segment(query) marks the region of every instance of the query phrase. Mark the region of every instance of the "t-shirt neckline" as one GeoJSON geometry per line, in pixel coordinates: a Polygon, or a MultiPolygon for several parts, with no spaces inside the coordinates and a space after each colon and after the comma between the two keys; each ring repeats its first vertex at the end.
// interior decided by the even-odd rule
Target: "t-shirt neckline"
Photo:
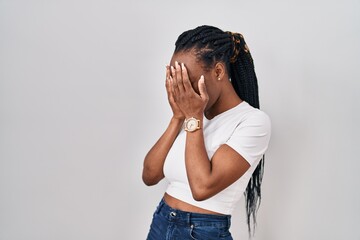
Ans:
{"type": "Polygon", "coordinates": [[[243,101],[238,104],[232,108],[229,109],[215,116],[212,119],[208,119],[205,115],[204,113],[204,120],[207,121],[212,121],[222,116],[225,116],[232,113],[232,112],[241,107],[244,105],[244,107],[247,103],[247,102],[243,100],[243,101]]]}

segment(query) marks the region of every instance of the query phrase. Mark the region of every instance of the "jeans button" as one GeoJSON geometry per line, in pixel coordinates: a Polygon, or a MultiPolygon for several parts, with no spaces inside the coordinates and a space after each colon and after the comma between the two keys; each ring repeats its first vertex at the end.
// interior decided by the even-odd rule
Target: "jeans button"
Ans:
{"type": "Polygon", "coordinates": [[[170,212],[170,216],[175,217],[176,215],[176,213],[174,212],[170,212]]]}

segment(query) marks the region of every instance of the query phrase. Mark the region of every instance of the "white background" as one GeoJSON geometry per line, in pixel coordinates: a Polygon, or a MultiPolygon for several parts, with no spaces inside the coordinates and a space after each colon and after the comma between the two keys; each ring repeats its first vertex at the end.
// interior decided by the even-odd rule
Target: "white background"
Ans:
{"type": "MultiPolygon", "coordinates": [[[[205,24],[243,34],[252,52],[259,81],[261,108],[271,116],[273,133],[266,159],[262,204],[258,213],[258,227],[254,240],[302,240],[306,239],[347,240],[360,240],[359,121],[360,83],[360,0],[234,1],[172,1],[50,0],[0,0],[0,240],[145,240],[153,212],[163,193],[165,182],[153,187],[146,187],[141,180],[142,162],[144,156],[166,127],[171,115],[167,102],[164,81],[165,64],[169,62],[176,38],[184,31],[205,24]]],[[[235,240],[248,239],[243,201],[233,216],[232,232],[235,240]]]]}

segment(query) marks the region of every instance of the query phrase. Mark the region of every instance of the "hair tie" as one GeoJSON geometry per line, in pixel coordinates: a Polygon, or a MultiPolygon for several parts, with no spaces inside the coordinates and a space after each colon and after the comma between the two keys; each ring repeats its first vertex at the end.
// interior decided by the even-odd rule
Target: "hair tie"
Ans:
{"type": "Polygon", "coordinates": [[[234,33],[230,31],[225,32],[228,34],[229,34],[232,40],[233,46],[233,53],[231,57],[230,58],[230,63],[235,63],[237,59],[241,49],[242,49],[241,44],[242,46],[243,44],[243,49],[245,53],[249,53],[250,52],[248,47],[245,42],[242,34],[238,33],[234,33]],[[241,43],[242,41],[242,44],[241,43]]]}

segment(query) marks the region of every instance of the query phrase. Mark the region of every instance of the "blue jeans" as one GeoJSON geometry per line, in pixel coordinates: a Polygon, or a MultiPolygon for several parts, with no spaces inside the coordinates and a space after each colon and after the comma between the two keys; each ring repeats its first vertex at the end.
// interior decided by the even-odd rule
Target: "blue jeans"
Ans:
{"type": "Polygon", "coordinates": [[[204,214],[187,212],[171,208],[171,207],[166,204],[164,200],[161,200],[154,214],[147,240],[220,240],[231,240],[233,239],[229,231],[231,219],[231,215],[222,215],[204,214]]]}

